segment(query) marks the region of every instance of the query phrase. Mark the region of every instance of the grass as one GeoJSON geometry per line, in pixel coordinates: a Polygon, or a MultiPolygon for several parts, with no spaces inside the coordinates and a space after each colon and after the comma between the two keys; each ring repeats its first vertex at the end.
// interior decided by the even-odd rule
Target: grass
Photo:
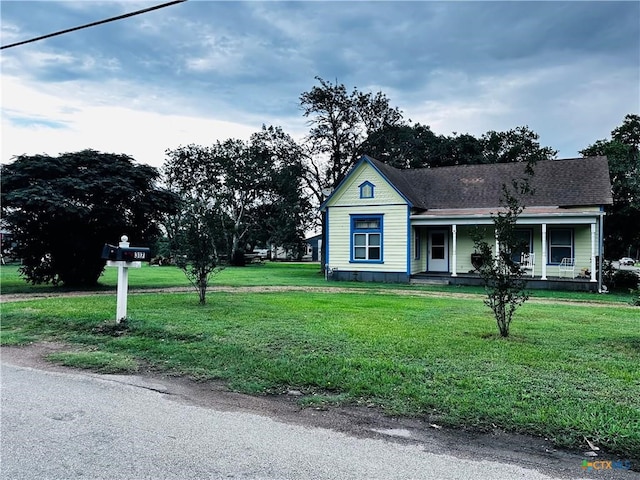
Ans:
{"type": "MultiPolygon", "coordinates": [[[[493,319],[480,298],[422,297],[395,294],[388,286],[368,284],[368,288],[330,293],[289,291],[273,293],[209,292],[207,306],[198,306],[196,293],[138,294],[129,296],[129,320],[124,328],[114,327],[115,300],[112,295],[52,298],[2,304],[2,344],[16,344],[53,339],[71,344],[70,351],[56,354],[52,361],[109,372],[130,372],[145,367],[202,380],[222,380],[232,389],[253,394],[280,394],[292,389],[304,392],[303,405],[348,404],[377,406],[390,414],[423,417],[447,426],[489,430],[494,424],[509,431],[545,436],[564,448],[582,446],[585,437],[607,451],[640,461],[640,311],[606,296],[607,306],[528,302],[517,312],[510,339],[499,338],[493,319]]],[[[214,282],[227,285],[265,285],[284,284],[327,285],[317,272],[317,266],[275,264],[225,271],[214,282]]],[[[163,279],[144,278],[145,285],[172,283],[169,275],[163,279]]],[[[150,267],[139,272],[152,275],[163,270],[150,267]]]]}
{"type": "Polygon", "coordinates": [[[138,369],[138,364],[135,359],[127,355],[102,351],[78,351],[53,353],[48,355],[47,359],[55,363],[76,368],[87,369],[101,373],[110,374],[121,373],[135,373],[138,369]]]}
{"type": "MultiPolygon", "coordinates": [[[[196,378],[225,380],[234,389],[251,393],[280,393],[292,387],[306,392],[303,404],[361,403],[378,405],[393,414],[431,416],[448,425],[486,428],[493,423],[512,431],[544,435],[564,446],[577,446],[584,436],[618,452],[638,456],[640,423],[638,416],[640,339],[637,334],[637,311],[554,305],[527,304],[520,310],[510,340],[497,339],[493,323],[479,300],[399,297],[379,294],[393,288],[482,294],[482,289],[467,287],[415,287],[353,283],[325,283],[315,264],[271,264],[226,270],[213,280],[216,285],[235,286],[285,285],[357,287],[375,290],[371,292],[325,294],[284,292],[275,294],[209,293],[209,306],[197,307],[195,295],[134,295],[129,300],[131,319],[125,331],[115,332],[106,327],[114,309],[112,297],[60,298],[3,305],[2,344],[17,345],[44,339],[56,339],[79,345],[89,350],[57,353],[52,361],[104,372],[132,372],[142,365],[196,378]]],[[[181,272],[174,268],[145,267],[130,270],[130,288],[189,286],[181,272]]],[[[1,267],[2,293],[55,291],[60,289],[23,284],[14,267],[1,267]]],[[[609,302],[612,306],[627,300],[627,296],[538,291],[533,297],[609,302]]],[[[115,290],[115,269],[106,269],[100,289],[115,290]]]]}

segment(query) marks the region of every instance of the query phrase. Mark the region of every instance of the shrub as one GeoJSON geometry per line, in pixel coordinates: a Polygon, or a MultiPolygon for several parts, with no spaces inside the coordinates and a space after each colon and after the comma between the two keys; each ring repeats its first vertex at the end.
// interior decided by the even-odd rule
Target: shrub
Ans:
{"type": "Polygon", "coordinates": [[[622,290],[633,290],[637,289],[640,279],[637,274],[633,271],[627,270],[619,270],[613,274],[612,279],[611,285],[613,289],[622,290]]]}

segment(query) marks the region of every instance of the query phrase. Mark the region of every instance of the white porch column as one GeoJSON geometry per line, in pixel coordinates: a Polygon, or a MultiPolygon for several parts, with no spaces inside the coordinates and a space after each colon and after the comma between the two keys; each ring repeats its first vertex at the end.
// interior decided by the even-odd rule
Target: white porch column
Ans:
{"type": "Polygon", "coordinates": [[[540,261],[542,269],[541,272],[541,280],[547,280],[547,227],[546,223],[542,223],[542,257],[540,261]]]}
{"type": "Polygon", "coordinates": [[[457,225],[453,223],[452,228],[452,246],[453,250],[452,255],[452,272],[451,276],[456,278],[457,274],[457,225]]]}
{"type": "Polygon", "coordinates": [[[596,224],[592,222],[591,227],[591,250],[590,281],[592,282],[596,282],[596,224]]]}
{"type": "Polygon", "coordinates": [[[499,256],[499,250],[500,246],[499,242],[497,229],[494,230],[495,242],[495,254],[494,256],[496,264],[497,264],[499,256]]]}

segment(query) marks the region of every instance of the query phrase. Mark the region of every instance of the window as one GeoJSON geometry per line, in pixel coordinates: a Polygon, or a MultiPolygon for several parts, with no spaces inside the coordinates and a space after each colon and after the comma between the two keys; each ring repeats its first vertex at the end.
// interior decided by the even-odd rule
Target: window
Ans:
{"type": "Polygon", "coordinates": [[[549,237],[548,241],[549,245],[548,264],[560,264],[563,258],[573,258],[573,229],[551,229],[549,232],[549,237]]]}
{"type": "Polygon", "coordinates": [[[532,242],[532,229],[516,229],[514,233],[516,245],[516,250],[512,252],[512,256],[511,257],[514,262],[519,263],[521,260],[523,253],[533,253],[532,242]]]}
{"type": "Polygon", "coordinates": [[[414,231],[414,259],[420,259],[421,255],[421,237],[420,232],[417,228],[414,231]]]}
{"type": "Polygon", "coordinates": [[[382,262],[382,215],[373,215],[369,216],[359,215],[351,215],[351,262],[382,262]]]}
{"type": "Polygon", "coordinates": [[[374,198],[374,185],[368,181],[366,181],[359,186],[360,192],[360,198],[374,198]]]}

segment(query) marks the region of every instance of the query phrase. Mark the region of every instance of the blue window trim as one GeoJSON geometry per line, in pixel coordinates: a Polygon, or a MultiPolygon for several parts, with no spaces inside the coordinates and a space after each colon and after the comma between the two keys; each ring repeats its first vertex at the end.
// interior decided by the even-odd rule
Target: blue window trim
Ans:
{"type": "Polygon", "coordinates": [[[411,208],[407,205],[406,220],[407,232],[406,239],[407,237],[406,254],[406,272],[407,278],[410,278],[412,270],[411,245],[411,234],[412,228],[410,218],[411,212],[411,208]]]}
{"type": "Polygon", "coordinates": [[[329,255],[330,252],[329,247],[329,208],[327,208],[325,212],[325,235],[324,242],[325,242],[322,246],[321,245],[325,263],[325,267],[329,265],[330,260],[329,255]]]}
{"type": "Polygon", "coordinates": [[[384,241],[383,214],[350,214],[350,263],[356,263],[379,264],[384,263],[384,241]],[[380,259],[371,260],[367,259],[354,259],[354,233],[378,233],[380,236],[380,259]],[[355,229],[355,222],[359,220],[368,220],[366,219],[379,220],[379,228],[375,229],[355,229]]]}
{"type": "Polygon", "coordinates": [[[569,231],[571,238],[571,243],[570,247],[571,249],[571,253],[570,258],[575,258],[575,228],[571,227],[559,227],[555,228],[550,228],[547,235],[547,265],[559,265],[561,262],[552,262],[552,250],[551,252],[552,244],[552,232],[559,231],[569,231]]]}
{"type": "Polygon", "coordinates": [[[366,181],[359,185],[359,191],[361,200],[362,199],[374,198],[375,194],[375,185],[368,181],[366,181]],[[364,193],[365,187],[371,187],[371,195],[369,196],[365,196],[364,193]]]}

